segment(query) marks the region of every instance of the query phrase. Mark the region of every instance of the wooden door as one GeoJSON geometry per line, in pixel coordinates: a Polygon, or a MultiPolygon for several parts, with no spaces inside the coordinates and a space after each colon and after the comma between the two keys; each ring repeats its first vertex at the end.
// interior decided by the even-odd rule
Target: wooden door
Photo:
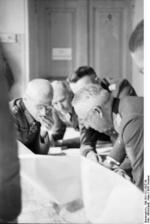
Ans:
{"type": "Polygon", "coordinates": [[[88,65],[93,66],[99,76],[126,77],[131,81],[131,60],[128,49],[128,40],[131,30],[131,4],[132,0],[29,0],[29,36],[30,68],[30,78],[41,77],[45,77],[51,79],[64,79],[76,68],[81,65],[88,65]]]}
{"type": "Polygon", "coordinates": [[[51,79],[63,79],[67,77],[72,71],[74,69],[80,65],[87,64],[87,1],[85,0],[34,0],[29,0],[30,8],[29,6],[30,37],[30,55],[33,57],[30,57],[30,71],[31,77],[45,77],[51,79]]]}
{"type": "Polygon", "coordinates": [[[131,24],[131,1],[125,0],[90,0],[89,7],[89,33],[90,37],[89,38],[89,63],[93,66],[100,77],[125,77],[131,80],[131,65],[129,53],[128,48],[128,39],[130,34],[132,22],[131,24]]]}

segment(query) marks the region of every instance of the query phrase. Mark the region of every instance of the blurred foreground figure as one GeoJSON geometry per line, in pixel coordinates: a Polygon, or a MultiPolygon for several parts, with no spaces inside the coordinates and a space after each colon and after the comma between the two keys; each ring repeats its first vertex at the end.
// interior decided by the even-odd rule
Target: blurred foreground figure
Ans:
{"type": "Polygon", "coordinates": [[[0,128],[0,183],[0,222],[3,223],[12,222],[16,222],[17,217],[19,214],[21,210],[21,197],[20,178],[19,173],[20,169],[19,162],[17,154],[17,148],[15,131],[13,125],[13,123],[11,115],[9,111],[8,98],[8,91],[7,87],[3,73],[3,68],[1,65],[1,57],[0,60],[0,128]]]}
{"type": "Polygon", "coordinates": [[[15,122],[17,130],[17,138],[24,144],[32,151],[35,153],[40,154],[47,154],[49,150],[50,143],[49,134],[48,132],[51,128],[53,124],[53,114],[52,116],[53,111],[52,104],[51,106],[53,95],[53,90],[51,85],[49,81],[44,79],[34,79],[28,83],[27,87],[24,94],[23,98],[15,99],[14,100],[10,102],[10,105],[15,122]]]}
{"type": "Polygon", "coordinates": [[[129,41],[129,49],[131,53],[131,55],[132,57],[139,69],[139,72],[143,74],[144,72],[144,22],[142,19],[142,21],[138,23],[131,35],[129,41]]]}

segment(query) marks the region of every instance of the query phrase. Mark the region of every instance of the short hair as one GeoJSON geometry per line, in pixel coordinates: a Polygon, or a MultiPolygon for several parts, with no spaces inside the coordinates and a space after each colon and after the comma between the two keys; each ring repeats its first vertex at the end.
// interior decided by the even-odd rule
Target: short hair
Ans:
{"type": "Polygon", "coordinates": [[[86,76],[90,76],[92,75],[97,76],[95,71],[92,67],[88,66],[81,66],[76,69],[78,70],[76,70],[68,77],[68,81],[71,82],[75,83],[82,78],[86,76]]]}
{"type": "Polygon", "coordinates": [[[78,104],[86,101],[90,99],[90,98],[94,98],[98,96],[99,94],[101,97],[101,105],[108,101],[109,98],[111,94],[106,90],[99,85],[97,84],[90,84],[86,86],[76,93],[73,99],[73,103],[72,101],[73,106],[77,105],[78,104]]]}
{"type": "Polygon", "coordinates": [[[59,88],[64,90],[65,92],[70,98],[71,100],[73,97],[73,93],[70,87],[68,82],[65,80],[56,80],[51,83],[51,84],[54,90],[54,96],[55,94],[55,90],[56,86],[59,87],[59,88]]]}
{"type": "Polygon", "coordinates": [[[56,80],[51,83],[54,89],[56,85],[57,86],[58,86],[65,90],[67,93],[71,92],[71,90],[69,84],[66,80],[56,80]]]}
{"type": "Polygon", "coordinates": [[[137,49],[138,48],[143,46],[144,42],[144,20],[142,20],[142,21],[138,23],[131,35],[129,41],[129,49],[131,52],[135,52],[137,49]]]}

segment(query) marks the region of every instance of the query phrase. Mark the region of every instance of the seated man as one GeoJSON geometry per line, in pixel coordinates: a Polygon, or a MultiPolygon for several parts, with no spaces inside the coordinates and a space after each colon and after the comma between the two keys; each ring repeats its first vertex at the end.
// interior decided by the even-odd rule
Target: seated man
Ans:
{"type": "MultiPolygon", "coordinates": [[[[73,72],[69,78],[70,86],[73,92],[75,93],[87,85],[93,83],[97,83],[108,91],[112,91],[112,92],[115,98],[116,97],[121,98],[128,95],[133,95],[135,97],[136,93],[134,89],[128,81],[128,80],[124,79],[115,83],[112,80],[108,82],[109,81],[105,79],[101,80],[100,79],[96,74],[95,70],[91,67],[87,66],[81,66],[74,73],[73,72]]],[[[97,161],[98,159],[96,155],[96,151],[95,146],[96,148],[96,143],[98,140],[106,142],[110,141],[115,142],[117,138],[117,133],[115,132],[111,132],[108,137],[108,134],[100,133],[90,127],[85,129],[84,125],[80,125],[81,127],[81,138],[80,136],[81,142],[81,149],[82,155],[89,157],[93,160],[97,161]]],[[[123,147],[122,143],[120,144],[117,143],[115,147],[123,147]]]]}
{"type": "Polygon", "coordinates": [[[105,133],[108,132],[114,128],[114,124],[113,123],[116,116],[120,117],[117,129],[119,133],[118,143],[120,141],[126,146],[121,148],[123,149],[118,148],[114,149],[109,155],[109,161],[116,161],[115,165],[120,164],[124,160],[127,154],[130,161],[132,169],[132,174],[135,182],[138,187],[143,191],[143,98],[130,96],[120,99],[115,99],[112,94],[107,91],[97,84],[89,84],[84,88],[79,91],[75,96],[73,101],[73,105],[78,116],[80,120],[81,120],[85,127],[90,127],[96,130],[101,133],[105,133]]]}
{"type": "Polygon", "coordinates": [[[14,119],[16,125],[17,133],[17,139],[21,141],[24,144],[33,152],[39,154],[47,154],[49,150],[50,142],[48,131],[52,127],[53,123],[52,109],[52,105],[53,90],[51,85],[49,81],[48,80],[40,79],[34,79],[28,83],[27,87],[24,94],[23,98],[15,99],[10,102],[10,106],[14,119]]]}
{"type": "Polygon", "coordinates": [[[79,130],[77,116],[71,103],[72,102],[73,94],[67,82],[65,81],[53,81],[52,84],[54,91],[53,101],[53,105],[55,109],[54,124],[52,131],[52,136],[55,142],[56,147],[58,145],[66,146],[65,145],[65,144],[71,147],[80,147],[80,139],[78,138],[67,140],[59,141],[60,144],[59,145],[57,140],[62,139],[63,139],[63,137],[67,127],[71,127],[75,129],[75,130],[79,130]]]}

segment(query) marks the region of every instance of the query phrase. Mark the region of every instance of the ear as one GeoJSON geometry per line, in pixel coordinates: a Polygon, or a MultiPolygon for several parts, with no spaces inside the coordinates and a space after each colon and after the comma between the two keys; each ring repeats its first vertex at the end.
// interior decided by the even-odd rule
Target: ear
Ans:
{"type": "Polygon", "coordinates": [[[100,94],[101,100],[101,102],[102,104],[108,101],[110,96],[110,92],[106,91],[108,90],[103,89],[103,91],[102,89],[100,94]]]}
{"type": "Polygon", "coordinates": [[[25,105],[28,105],[28,100],[29,100],[27,95],[25,94],[23,97],[23,101],[25,105]]]}
{"type": "Polygon", "coordinates": [[[103,117],[103,112],[101,107],[99,105],[96,109],[95,107],[95,111],[97,111],[102,119],[103,117]]]}

